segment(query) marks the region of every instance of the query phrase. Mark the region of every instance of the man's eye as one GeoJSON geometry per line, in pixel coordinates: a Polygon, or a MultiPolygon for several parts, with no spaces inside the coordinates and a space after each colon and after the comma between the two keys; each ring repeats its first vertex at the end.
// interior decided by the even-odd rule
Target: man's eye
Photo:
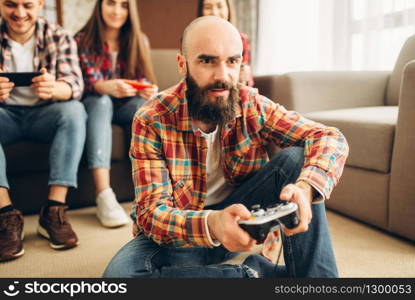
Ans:
{"type": "Polygon", "coordinates": [[[208,64],[212,63],[212,59],[210,58],[202,58],[200,61],[204,64],[208,64]]]}

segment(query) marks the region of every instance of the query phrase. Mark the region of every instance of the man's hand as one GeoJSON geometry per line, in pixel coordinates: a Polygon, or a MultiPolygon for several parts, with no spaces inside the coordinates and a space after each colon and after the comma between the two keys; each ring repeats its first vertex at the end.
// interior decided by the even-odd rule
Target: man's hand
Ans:
{"type": "Polygon", "coordinates": [[[275,230],[277,231],[269,232],[262,246],[261,255],[267,259],[271,262],[275,264],[276,263],[275,258],[275,253],[274,253],[278,246],[279,236],[280,230],[275,230]]]}
{"type": "Polygon", "coordinates": [[[220,241],[223,246],[230,251],[250,251],[255,244],[255,240],[250,237],[248,233],[243,230],[238,224],[238,220],[243,219],[248,219],[251,215],[248,209],[243,204],[234,204],[222,210],[212,211],[208,217],[208,225],[211,238],[220,241]]]}
{"type": "Polygon", "coordinates": [[[313,189],[310,185],[302,181],[295,184],[289,184],[283,188],[280,194],[280,199],[296,203],[298,206],[299,221],[300,221],[299,225],[293,229],[283,228],[286,235],[290,236],[299,233],[308,231],[308,226],[312,218],[311,203],[313,199],[313,189]]]}
{"type": "MultiPolygon", "coordinates": [[[[7,77],[1,77],[1,73],[0,76],[0,102],[4,102],[5,100],[9,98],[11,92],[14,86],[14,83],[10,81],[9,80],[7,77]]],[[[0,68],[0,73],[4,72],[1,69],[0,68]]]]}
{"type": "Polygon", "coordinates": [[[138,92],[138,95],[146,100],[149,100],[152,96],[158,92],[158,86],[156,85],[152,85],[152,87],[150,88],[145,89],[138,92]]]}
{"type": "Polygon", "coordinates": [[[44,74],[34,77],[32,80],[33,83],[30,87],[34,89],[37,97],[43,100],[50,100],[53,98],[55,90],[56,83],[55,76],[47,72],[46,68],[41,68],[40,72],[44,74]]]}

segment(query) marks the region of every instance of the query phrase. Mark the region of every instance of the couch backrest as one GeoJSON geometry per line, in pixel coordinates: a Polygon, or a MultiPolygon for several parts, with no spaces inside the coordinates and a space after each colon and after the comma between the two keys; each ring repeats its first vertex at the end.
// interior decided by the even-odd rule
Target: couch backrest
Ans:
{"type": "Polygon", "coordinates": [[[157,78],[159,89],[160,91],[170,87],[176,84],[180,81],[181,77],[178,72],[176,60],[176,54],[180,51],[177,49],[151,49],[151,56],[154,68],[156,78],[157,78]]]}
{"type": "Polygon", "coordinates": [[[404,66],[410,61],[415,59],[415,34],[414,36],[409,37],[403,46],[401,50],[396,63],[393,71],[390,76],[387,90],[386,103],[388,105],[399,105],[399,95],[403,72],[404,66]]]}

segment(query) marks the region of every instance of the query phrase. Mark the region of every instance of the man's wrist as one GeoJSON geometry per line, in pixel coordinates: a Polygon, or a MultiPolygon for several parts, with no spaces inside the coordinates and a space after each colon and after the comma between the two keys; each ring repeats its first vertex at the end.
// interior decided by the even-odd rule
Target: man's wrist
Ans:
{"type": "Polygon", "coordinates": [[[214,234],[212,229],[213,227],[214,222],[215,214],[217,214],[217,211],[210,211],[209,215],[208,213],[207,222],[208,230],[211,238],[213,239],[211,240],[216,240],[216,236],[214,234]]]}
{"type": "Polygon", "coordinates": [[[212,210],[207,212],[205,227],[206,225],[206,232],[208,239],[212,246],[216,246],[214,247],[220,246],[221,243],[218,241],[216,237],[213,233],[212,226],[213,228],[214,220],[215,216],[213,216],[219,212],[212,210]]]}

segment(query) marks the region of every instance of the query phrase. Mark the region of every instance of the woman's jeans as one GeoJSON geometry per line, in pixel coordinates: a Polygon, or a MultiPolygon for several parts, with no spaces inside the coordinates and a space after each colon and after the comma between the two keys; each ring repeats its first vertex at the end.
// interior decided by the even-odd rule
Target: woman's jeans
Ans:
{"type": "Polygon", "coordinates": [[[87,128],[86,147],[87,159],[89,168],[103,168],[110,169],[112,144],[112,129],[111,124],[114,123],[123,127],[130,127],[135,113],[140,106],[144,103],[144,99],[139,97],[135,97],[119,99],[112,98],[107,95],[91,95],[84,98],[83,102],[88,115],[87,128]]]}
{"type": "MultiPolygon", "coordinates": [[[[77,173],[80,159],[84,148],[86,115],[84,107],[79,101],[71,100],[72,101],[54,102],[49,102],[45,104],[37,106],[17,106],[2,104],[0,102],[0,187],[10,188],[6,176],[6,162],[4,152],[2,146],[15,143],[21,140],[32,140],[44,143],[51,143],[49,159],[50,172],[48,185],[58,185],[72,187],[77,187],[77,173]]],[[[29,152],[27,155],[29,157],[33,154],[29,152]]],[[[33,161],[38,158],[32,157],[33,161]]]]}
{"type": "MultiPolygon", "coordinates": [[[[104,273],[104,277],[165,277],[169,278],[180,277],[196,278],[203,277],[321,277],[337,277],[338,274],[326,217],[324,203],[312,204],[312,211],[313,217],[307,232],[302,233],[289,237],[283,235],[282,239],[284,250],[285,266],[276,266],[258,254],[249,255],[242,265],[220,264],[236,255],[222,247],[212,248],[173,248],[163,245],[159,245],[141,234],[125,245],[110,262],[104,273]]],[[[281,151],[257,173],[241,185],[221,203],[208,208],[221,209],[235,203],[241,203],[249,208],[256,203],[266,208],[271,203],[280,202],[278,196],[282,188],[289,183],[294,183],[298,177],[302,167],[304,158],[303,148],[291,147],[281,151]]]]}

